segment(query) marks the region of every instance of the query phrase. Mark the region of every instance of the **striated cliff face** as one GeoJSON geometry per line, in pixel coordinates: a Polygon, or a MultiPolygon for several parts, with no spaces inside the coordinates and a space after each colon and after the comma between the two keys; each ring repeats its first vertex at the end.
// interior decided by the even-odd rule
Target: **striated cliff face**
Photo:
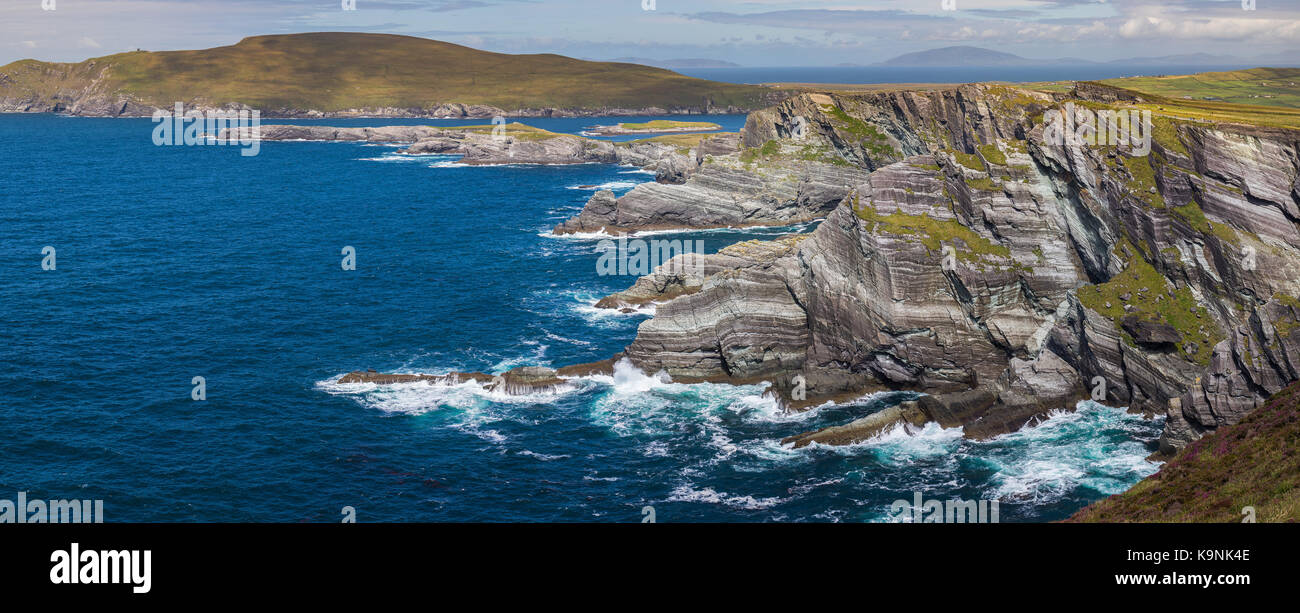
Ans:
{"type": "MultiPolygon", "coordinates": [[[[799,406],[882,387],[922,390],[935,396],[899,413],[899,421],[963,425],[972,437],[1017,429],[1052,409],[1069,408],[1082,397],[1168,416],[1161,451],[1169,452],[1240,418],[1300,375],[1300,132],[1163,117],[1157,111],[1149,156],[1133,146],[1066,145],[1045,136],[1044,112],[1060,108],[1067,98],[999,86],[973,85],[946,92],[892,92],[867,95],[803,95],[750,116],[739,150],[713,166],[738,169],[747,156],[822,182],[853,181],[831,206],[799,209],[800,194],[816,192],[815,183],[786,178],[787,191],[770,190],[774,204],[746,217],[724,208],[706,189],[719,176],[705,164],[683,185],[642,187],[556,229],[627,228],[765,223],[821,213],[827,219],[803,241],[709,257],[692,278],[649,277],[610,301],[616,305],[666,299],[625,352],[637,365],[683,378],[734,381],[770,380],[787,401],[799,406]]],[[[1120,103],[1092,90],[1074,93],[1080,109],[1120,103]]],[[[836,432],[836,442],[853,442],[853,433],[836,432]]],[[[753,197],[742,188],[734,203],[753,197]]]]}

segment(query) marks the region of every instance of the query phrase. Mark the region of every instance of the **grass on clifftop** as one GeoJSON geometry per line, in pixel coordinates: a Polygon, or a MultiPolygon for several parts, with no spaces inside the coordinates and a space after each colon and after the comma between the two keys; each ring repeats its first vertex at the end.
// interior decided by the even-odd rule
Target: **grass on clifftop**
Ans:
{"type": "Polygon", "coordinates": [[[107,89],[130,93],[145,103],[170,109],[175,102],[244,103],[260,109],[307,109],[338,112],[356,108],[425,108],[444,103],[491,105],[509,111],[528,108],[675,108],[703,106],[706,100],[717,106],[763,107],[770,89],[700,80],[666,70],[631,64],[584,61],[552,54],[513,55],[488,52],[418,37],[359,33],[308,33],[249,37],[235,45],[204,50],[122,53],[71,65],[28,61],[3,66],[0,75],[0,98],[29,90],[47,95],[70,85],[87,86],[100,66],[109,66],[107,89]]]}
{"type": "Polygon", "coordinates": [[[1076,522],[1204,522],[1237,523],[1243,520],[1243,507],[1254,507],[1256,522],[1300,522],[1300,382],[1276,394],[1263,406],[1250,413],[1238,424],[1222,428],[1194,442],[1163,466],[1159,472],[1139,482],[1127,492],[1109,497],[1080,511],[1067,521],[1076,522]]]}

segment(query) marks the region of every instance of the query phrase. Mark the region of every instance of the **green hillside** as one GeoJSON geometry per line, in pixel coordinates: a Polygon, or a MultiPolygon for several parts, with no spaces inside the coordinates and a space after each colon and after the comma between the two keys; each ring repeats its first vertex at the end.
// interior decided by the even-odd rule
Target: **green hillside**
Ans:
{"type": "Polygon", "coordinates": [[[673,108],[733,105],[747,109],[767,105],[767,89],[694,79],[666,70],[631,64],[584,61],[552,54],[514,55],[486,52],[448,43],[407,36],[357,33],[311,33],[249,37],[232,46],[193,51],[133,52],[96,58],[72,65],[23,60],[0,68],[0,97],[20,98],[27,92],[45,96],[86,87],[107,66],[105,82],[97,90],[128,94],[143,104],[169,108],[174,102],[243,103],[261,109],[312,109],[326,111],[381,107],[426,108],[444,103],[481,104],[509,110],[536,108],[594,109],[659,107],[673,108]]]}
{"type": "Polygon", "coordinates": [[[1256,68],[1252,69],[1224,72],[1212,72],[1181,76],[1147,77],[1136,77],[1106,80],[1101,83],[1171,98],[1218,101],[1241,104],[1300,108],[1300,68],[1256,68]]]}
{"type": "Polygon", "coordinates": [[[1180,452],[1157,473],[1138,483],[1127,492],[1104,499],[1080,511],[1069,520],[1079,522],[1242,522],[1244,506],[1254,507],[1256,522],[1300,522],[1300,384],[1295,384],[1279,393],[1236,425],[1221,428],[1195,442],[1180,452]]]}

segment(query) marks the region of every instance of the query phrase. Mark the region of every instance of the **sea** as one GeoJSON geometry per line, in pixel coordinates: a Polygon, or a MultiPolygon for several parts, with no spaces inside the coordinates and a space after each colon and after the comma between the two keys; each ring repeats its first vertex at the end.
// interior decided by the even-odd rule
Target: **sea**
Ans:
{"type": "MultiPolygon", "coordinates": [[[[621,363],[612,375],[577,379],[567,391],[518,397],[495,394],[476,384],[347,385],[336,382],[346,372],[364,369],[401,373],[500,372],[519,365],[560,366],[606,359],[626,347],[649,316],[594,308],[597,299],[630,286],[634,277],[598,275],[598,237],[555,238],[548,230],[579,211],[597,188],[623,194],[654,176],[634,167],[599,165],[466,167],[453,156],[401,156],[396,145],[331,142],[266,142],[255,157],[230,146],[154,146],[151,120],[0,114],[0,498],[102,500],[105,522],[341,522],[494,522],[802,522],[887,522],[907,519],[891,510],[898,499],[998,501],[1001,522],[1057,521],[1095,500],[1123,491],[1159,467],[1148,460],[1163,423],[1092,402],[1062,409],[1040,425],[978,443],[933,425],[912,434],[895,430],[854,446],[788,448],[781,438],[855,419],[916,396],[910,393],[877,394],[800,413],[784,412],[756,385],[686,384],[621,363]],[[342,266],[349,247],[356,269],[342,266]]],[[[712,252],[732,243],[813,229],[809,226],[676,233],[712,252]]],[[[464,123],[452,120],[336,119],[263,122],[346,126],[464,123]]],[[[556,132],[581,133],[598,119],[538,119],[528,123],[556,132]]],[[[728,131],[742,127],[743,115],[708,117],[728,131]]]]}

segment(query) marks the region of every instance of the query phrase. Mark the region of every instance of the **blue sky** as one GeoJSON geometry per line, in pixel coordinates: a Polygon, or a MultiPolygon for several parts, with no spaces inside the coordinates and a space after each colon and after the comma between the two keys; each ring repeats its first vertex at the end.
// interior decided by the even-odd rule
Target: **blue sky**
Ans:
{"type": "Polygon", "coordinates": [[[846,63],[870,64],[904,53],[954,45],[974,45],[1031,57],[1079,57],[1096,61],[1199,52],[1255,57],[1300,49],[1300,0],[1254,0],[1254,10],[1245,10],[1252,0],[951,0],[956,10],[944,10],[944,0],[785,1],[781,0],[356,0],[357,11],[343,11],[341,0],[0,0],[0,65],[23,57],[68,62],[138,48],[150,50],[190,49],[229,45],[248,35],[317,31],[385,32],[434,38],[489,50],[516,53],[551,52],[594,60],[630,56],[657,59],[710,58],[751,66],[825,66],[846,63]]]}

